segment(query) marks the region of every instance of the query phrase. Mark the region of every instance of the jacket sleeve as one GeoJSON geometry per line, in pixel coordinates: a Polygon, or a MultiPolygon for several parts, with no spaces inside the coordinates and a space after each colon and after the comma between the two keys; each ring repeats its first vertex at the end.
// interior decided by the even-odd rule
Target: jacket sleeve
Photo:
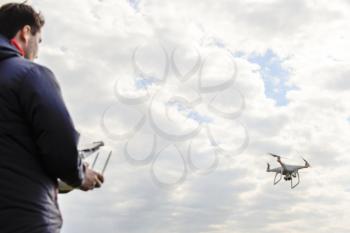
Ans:
{"type": "Polygon", "coordinates": [[[42,66],[35,66],[27,72],[20,85],[19,92],[19,98],[20,104],[24,112],[25,117],[30,126],[39,151],[40,158],[44,166],[45,171],[53,177],[57,178],[74,187],[80,186],[84,178],[83,165],[78,152],[77,146],[79,135],[75,129],[62,97],[59,86],[53,73],[48,69],[42,66]]]}

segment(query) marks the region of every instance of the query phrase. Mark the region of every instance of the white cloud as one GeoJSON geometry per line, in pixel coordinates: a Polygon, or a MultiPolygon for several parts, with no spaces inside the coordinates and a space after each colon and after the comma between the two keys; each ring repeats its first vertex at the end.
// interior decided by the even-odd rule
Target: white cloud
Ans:
{"type": "MultiPolygon", "coordinates": [[[[139,1],[137,12],[126,1],[118,2],[109,0],[69,1],[33,1],[34,6],[45,14],[47,21],[44,29],[43,42],[39,62],[49,66],[58,77],[67,103],[77,126],[84,135],[83,141],[103,138],[115,151],[106,175],[106,185],[101,189],[87,194],[77,191],[59,198],[65,221],[63,232],[219,232],[262,232],[279,231],[298,232],[348,232],[350,228],[348,203],[349,127],[349,53],[349,2],[340,0],[332,1],[244,1],[240,0],[232,1],[139,1]],[[115,81],[122,80],[132,83],[135,75],[132,65],[132,55],[136,46],[141,46],[138,65],[148,73],[159,78],[165,66],[163,53],[158,41],[162,43],[170,59],[172,49],[180,47],[175,57],[179,70],[188,70],[195,64],[196,48],[203,58],[215,51],[222,53],[240,52],[244,55],[235,59],[238,69],[237,78],[234,86],[244,94],[245,108],[239,119],[247,126],[250,144],[243,153],[229,157],[219,156],[219,164],[215,171],[205,176],[190,172],[183,184],[171,190],[158,188],[152,180],[149,165],[138,166],[130,165],[123,155],[123,142],[113,141],[104,134],[100,126],[103,111],[117,100],[115,93],[115,81]],[[248,61],[247,56],[252,53],[263,54],[270,49],[281,59],[282,66],[291,71],[288,82],[298,88],[287,93],[288,106],[276,107],[273,101],[265,96],[264,84],[257,65],[248,61]],[[301,172],[301,183],[295,190],[290,190],[288,182],[273,186],[273,174],[265,172],[266,161],[277,166],[274,160],[265,154],[271,152],[285,154],[289,163],[303,163],[299,155],[305,156],[313,167],[301,172]]],[[[161,89],[169,95],[181,93],[181,97],[198,98],[192,92],[197,86],[198,71],[179,91],[175,88],[180,84],[170,68],[168,87],[161,89]]],[[[142,148],[149,153],[153,130],[147,118],[142,134],[135,136],[130,149],[137,159],[143,159],[142,148]]],[[[139,117],[129,111],[120,109],[106,120],[117,134],[130,130],[130,122],[139,117]]],[[[201,134],[193,143],[198,149],[193,158],[196,165],[204,168],[213,161],[207,140],[201,134]]],[[[170,180],[177,177],[183,165],[169,152],[169,159],[162,160],[156,171],[170,180]]],[[[181,130],[191,129],[195,121],[183,123],[181,114],[169,125],[161,107],[163,97],[154,112],[157,122],[181,130]]],[[[205,67],[207,84],[211,85],[219,82],[211,72],[225,79],[229,65],[219,61],[223,68],[218,71],[214,61],[211,66],[205,67]]],[[[220,141],[230,140],[239,130],[231,126],[223,129],[225,120],[214,118],[219,127],[216,138],[220,141]]],[[[237,109],[238,101],[231,108],[229,99],[235,95],[222,92],[217,105],[227,111],[237,109]]],[[[138,106],[131,105],[127,107],[147,114],[149,100],[138,106]]],[[[195,108],[201,114],[210,114],[203,103],[195,108]]],[[[131,96],[140,92],[136,89],[122,87],[131,96]]],[[[207,103],[213,95],[201,94],[202,101],[207,103]]],[[[172,143],[161,138],[158,144],[164,147],[172,143]]],[[[163,129],[174,130],[163,125],[163,129]]]]}

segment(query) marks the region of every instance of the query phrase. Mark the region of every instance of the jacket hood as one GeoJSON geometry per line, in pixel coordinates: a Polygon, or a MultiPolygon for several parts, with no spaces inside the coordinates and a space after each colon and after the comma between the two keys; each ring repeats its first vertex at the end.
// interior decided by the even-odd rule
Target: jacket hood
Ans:
{"type": "Polygon", "coordinates": [[[0,61],[1,61],[8,58],[16,56],[20,56],[20,54],[18,50],[13,46],[11,45],[9,40],[5,37],[1,35],[0,36],[0,61]]]}

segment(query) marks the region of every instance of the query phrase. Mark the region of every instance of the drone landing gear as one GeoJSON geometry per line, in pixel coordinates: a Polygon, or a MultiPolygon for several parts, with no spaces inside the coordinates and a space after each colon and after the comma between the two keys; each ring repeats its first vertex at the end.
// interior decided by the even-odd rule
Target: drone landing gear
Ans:
{"type": "Polygon", "coordinates": [[[282,173],[280,173],[276,172],[274,180],[274,185],[278,184],[281,180],[282,178],[282,173]],[[280,174],[279,179],[276,180],[276,179],[278,175],[279,174],[280,174]]]}
{"type": "Polygon", "coordinates": [[[293,177],[297,177],[298,180],[296,184],[293,185],[293,179],[291,179],[291,189],[294,189],[300,182],[300,177],[298,172],[295,172],[293,175],[293,177]]]}

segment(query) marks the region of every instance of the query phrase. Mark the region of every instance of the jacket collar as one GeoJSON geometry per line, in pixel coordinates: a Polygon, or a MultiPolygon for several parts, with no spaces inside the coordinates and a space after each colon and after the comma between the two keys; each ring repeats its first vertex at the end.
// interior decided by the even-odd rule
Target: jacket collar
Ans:
{"type": "Polygon", "coordinates": [[[21,56],[19,51],[12,45],[11,44],[9,40],[4,36],[0,34],[0,61],[11,57],[17,56],[21,56]]]}

